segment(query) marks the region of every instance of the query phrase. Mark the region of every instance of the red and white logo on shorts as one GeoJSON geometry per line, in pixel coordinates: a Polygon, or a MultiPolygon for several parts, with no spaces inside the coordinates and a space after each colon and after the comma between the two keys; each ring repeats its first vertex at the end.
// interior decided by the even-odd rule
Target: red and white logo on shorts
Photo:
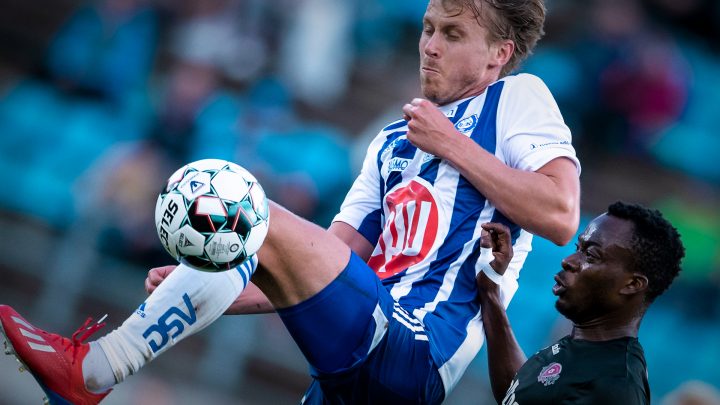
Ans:
{"type": "Polygon", "coordinates": [[[426,185],[417,180],[413,181],[394,190],[386,196],[385,201],[387,205],[385,222],[382,233],[368,264],[377,274],[382,279],[392,276],[423,260],[429,253],[437,237],[439,218],[438,204],[430,190],[426,185]]]}

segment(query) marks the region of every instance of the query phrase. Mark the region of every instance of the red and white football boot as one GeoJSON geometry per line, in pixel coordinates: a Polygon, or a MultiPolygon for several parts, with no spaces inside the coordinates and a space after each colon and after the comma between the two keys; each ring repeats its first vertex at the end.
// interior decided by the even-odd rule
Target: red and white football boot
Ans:
{"type": "Polygon", "coordinates": [[[85,405],[98,404],[111,390],[101,394],[95,394],[88,391],[85,386],[82,368],[82,363],[90,348],[89,344],[83,342],[104,325],[101,320],[93,324],[90,317],[69,339],[57,334],[49,333],[34,326],[28,322],[13,309],[5,305],[0,305],[0,331],[5,337],[5,353],[14,355],[21,364],[20,371],[24,369],[30,372],[46,394],[45,402],[54,405],[85,405]]]}

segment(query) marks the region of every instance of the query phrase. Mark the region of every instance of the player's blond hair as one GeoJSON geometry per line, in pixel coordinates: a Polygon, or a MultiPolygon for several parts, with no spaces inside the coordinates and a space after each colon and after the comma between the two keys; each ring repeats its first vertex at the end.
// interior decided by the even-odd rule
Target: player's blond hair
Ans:
{"type": "Polygon", "coordinates": [[[471,10],[476,19],[488,28],[490,42],[496,42],[502,40],[512,40],[515,46],[515,50],[508,62],[501,70],[501,76],[505,76],[517,68],[531,54],[538,41],[544,34],[543,28],[546,12],[543,0],[442,0],[444,6],[453,6],[461,8],[460,13],[466,8],[471,10]]]}

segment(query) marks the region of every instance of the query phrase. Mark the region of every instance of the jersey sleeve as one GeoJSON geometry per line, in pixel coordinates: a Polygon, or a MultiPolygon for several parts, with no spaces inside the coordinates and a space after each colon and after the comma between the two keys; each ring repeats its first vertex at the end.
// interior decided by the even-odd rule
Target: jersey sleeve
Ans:
{"type": "Polygon", "coordinates": [[[344,222],[356,229],[362,236],[375,246],[382,230],[381,221],[382,212],[381,199],[381,178],[379,166],[379,154],[385,140],[381,132],[373,141],[369,147],[360,172],[342,203],[339,213],[334,217],[333,222],[344,222]]]}
{"type": "Polygon", "coordinates": [[[580,174],[580,165],[573,147],[571,133],[563,119],[556,102],[546,85],[538,77],[527,74],[520,74],[507,81],[498,110],[498,123],[500,136],[499,143],[506,164],[511,167],[527,171],[536,171],[552,160],[561,157],[565,157],[573,161],[580,174]]]}

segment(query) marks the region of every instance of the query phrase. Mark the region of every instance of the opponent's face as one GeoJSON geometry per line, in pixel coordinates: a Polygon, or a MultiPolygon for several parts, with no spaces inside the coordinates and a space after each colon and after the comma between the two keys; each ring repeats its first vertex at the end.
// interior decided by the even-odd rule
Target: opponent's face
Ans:
{"type": "Polygon", "coordinates": [[[576,252],[562,260],[562,271],[556,275],[553,293],[558,296],[556,307],[561,314],[577,324],[602,319],[623,308],[626,302],[626,296],[622,292],[634,278],[629,266],[632,262],[631,243],[634,225],[629,221],[604,214],[590,223],[578,240],[576,252]]]}
{"type": "MultiPolygon", "coordinates": [[[[489,44],[488,39],[488,31],[481,21],[475,18],[472,11],[466,7],[462,11],[459,7],[443,6],[442,0],[430,0],[423,21],[423,31],[419,42],[421,87],[424,97],[437,104],[442,105],[464,98],[479,94],[490,84],[498,79],[503,64],[507,62],[507,48],[499,49],[500,44],[489,44]]],[[[509,51],[513,49],[511,44],[509,51]]]]}

